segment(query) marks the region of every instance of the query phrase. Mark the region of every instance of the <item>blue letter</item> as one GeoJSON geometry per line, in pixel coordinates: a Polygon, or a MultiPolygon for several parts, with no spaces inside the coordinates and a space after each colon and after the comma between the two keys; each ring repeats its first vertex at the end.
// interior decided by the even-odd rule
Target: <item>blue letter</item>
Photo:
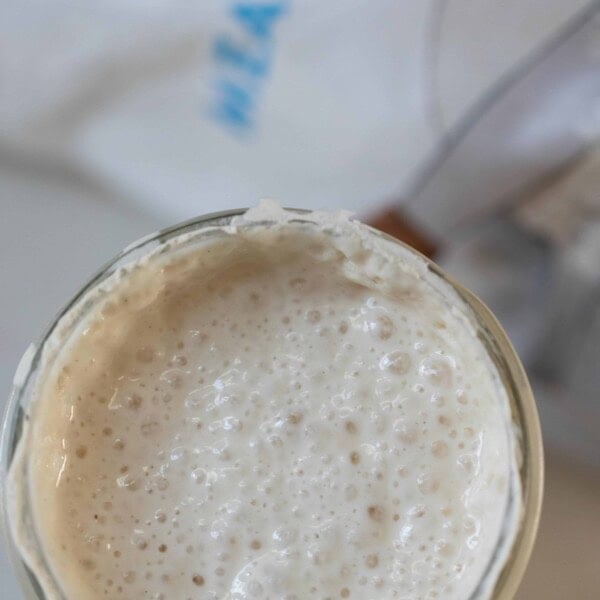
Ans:
{"type": "Polygon", "coordinates": [[[261,4],[255,3],[250,4],[237,4],[233,9],[234,14],[239,20],[242,26],[248,30],[253,35],[258,38],[269,38],[274,21],[280,17],[284,10],[280,3],[261,4]]]}
{"type": "Polygon", "coordinates": [[[246,71],[254,77],[258,77],[264,74],[268,67],[268,59],[258,59],[250,55],[245,49],[240,47],[224,36],[219,36],[214,45],[214,52],[217,59],[231,64],[246,71]]]}
{"type": "Polygon", "coordinates": [[[226,124],[244,128],[250,126],[250,120],[251,98],[248,92],[232,82],[224,81],[217,86],[220,92],[220,102],[215,112],[215,116],[226,124]]]}

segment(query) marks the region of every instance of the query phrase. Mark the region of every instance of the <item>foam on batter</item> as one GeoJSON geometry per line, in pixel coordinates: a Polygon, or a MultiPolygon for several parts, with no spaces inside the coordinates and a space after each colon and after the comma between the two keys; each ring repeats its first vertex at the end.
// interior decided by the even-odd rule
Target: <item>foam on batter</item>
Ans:
{"type": "Polygon", "coordinates": [[[229,227],[183,238],[116,274],[90,297],[85,319],[60,327],[45,354],[45,367],[38,384],[27,441],[28,480],[36,529],[53,574],[69,600],[112,598],[274,600],[468,598],[483,577],[502,531],[510,542],[516,526],[506,528],[510,492],[518,484],[507,398],[496,371],[459,299],[427,270],[426,262],[344,217],[286,216],[266,224],[269,214],[255,210],[229,227]]]}

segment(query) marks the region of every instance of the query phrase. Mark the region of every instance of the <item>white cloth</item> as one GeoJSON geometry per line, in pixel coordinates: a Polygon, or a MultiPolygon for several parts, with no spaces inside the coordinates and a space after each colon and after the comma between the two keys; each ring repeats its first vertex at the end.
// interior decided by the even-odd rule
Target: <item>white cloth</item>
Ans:
{"type": "Polygon", "coordinates": [[[269,0],[238,2],[231,0],[79,0],[26,0],[7,2],[0,11],[0,141],[53,155],[60,153],[76,168],[97,174],[143,208],[175,220],[205,211],[249,204],[260,196],[278,197],[286,204],[310,207],[341,206],[365,212],[380,203],[399,200],[413,172],[433,149],[439,138],[494,81],[539,46],[586,3],[581,0],[487,0],[476,2],[465,0],[327,0],[269,0]]]}

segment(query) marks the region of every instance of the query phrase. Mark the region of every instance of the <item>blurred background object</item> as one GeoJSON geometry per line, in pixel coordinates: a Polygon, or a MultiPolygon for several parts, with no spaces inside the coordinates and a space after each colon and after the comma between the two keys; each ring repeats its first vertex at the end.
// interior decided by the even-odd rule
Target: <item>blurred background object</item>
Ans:
{"type": "MultiPolygon", "coordinates": [[[[291,206],[348,209],[430,255],[489,303],[507,330],[528,368],[537,396],[548,453],[547,494],[538,544],[519,599],[597,599],[600,577],[600,351],[600,3],[580,0],[380,0],[334,0],[190,1],[84,0],[24,0],[0,6],[0,265],[3,288],[0,309],[0,387],[7,391],[20,354],[60,307],[100,264],[133,239],[173,222],[207,212],[252,204],[260,197],[274,197],[291,206]]],[[[0,583],[6,598],[21,597],[0,549],[0,583]]]]}

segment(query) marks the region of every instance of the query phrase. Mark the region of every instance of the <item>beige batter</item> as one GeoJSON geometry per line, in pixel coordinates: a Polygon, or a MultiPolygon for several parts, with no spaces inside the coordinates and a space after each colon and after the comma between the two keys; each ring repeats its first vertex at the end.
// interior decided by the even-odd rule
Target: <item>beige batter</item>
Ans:
{"type": "Polygon", "coordinates": [[[431,275],[423,261],[344,217],[314,217],[315,224],[292,223],[281,211],[275,225],[259,225],[265,214],[256,209],[234,227],[172,244],[170,250],[146,258],[117,275],[93,297],[94,305],[78,327],[63,327],[48,354],[32,410],[27,455],[35,524],[52,573],[69,600],[114,599],[265,599],[278,600],[468,598],[483,577],[504,524],[510,541],[516,526],[508,512],[509,487],[517,485],[507,399],[496,372],[458,299],[431,275]]]}

